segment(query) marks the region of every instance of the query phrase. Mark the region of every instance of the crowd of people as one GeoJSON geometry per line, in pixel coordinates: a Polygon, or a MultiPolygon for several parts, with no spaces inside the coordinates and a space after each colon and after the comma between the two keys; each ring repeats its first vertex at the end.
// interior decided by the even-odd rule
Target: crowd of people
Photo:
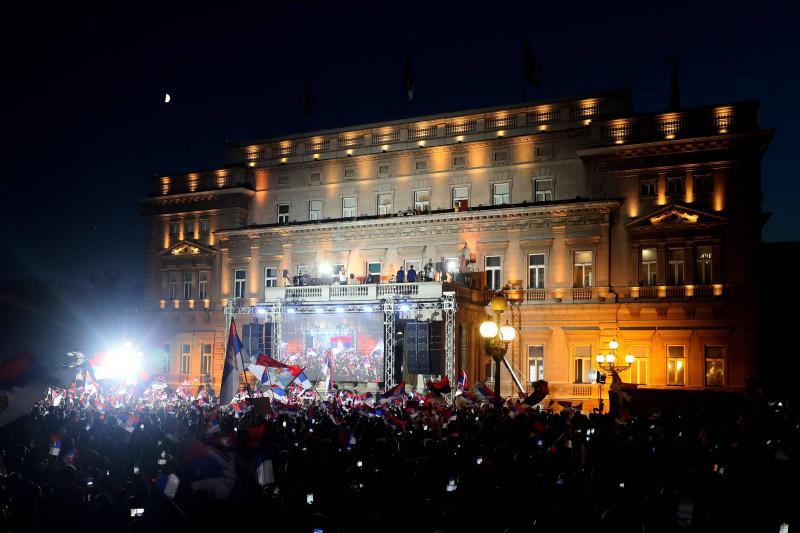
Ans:
{"type": "Polygon", "coordinates": [[[499,410],[490,403],[436,400],[415,395],[381,403],[350,393],[320,394],[265,406],[255,398],[238,397],[230,406],[222,406],[201,389],[177,395],[166,389],[137,397],[47,393],[29,414],[1,428],[0,531],[189,531],[221,526],[232,532],[260,529],[307,532],[394,531],[446,532],[594,531],[636,532],[709,531],[777,531],[783,522],[798,527],[792,482],[796,479],[800,417],[796,404],[752,390],[713,412],[689,404],[670,411],[653,410],[625,421],[610,414],[565,409],[546,401],[527,409],[512,399],[499,410]]]}

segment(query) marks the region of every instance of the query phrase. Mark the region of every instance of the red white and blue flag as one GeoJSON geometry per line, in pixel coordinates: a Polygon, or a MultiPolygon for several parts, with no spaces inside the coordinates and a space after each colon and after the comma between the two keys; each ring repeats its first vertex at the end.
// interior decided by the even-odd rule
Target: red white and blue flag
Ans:
{"type": "Polygon", "coordinates": [[[484,402],[491,401],[494,397],[494,392],[483,384],[484,385],[476,383],[475,393],[479,400],[484,402]]]}
{"type": "Polygon", "coordinates": [[[190,446],[184,459],[184,476],[186,481],[191,484],[194,491],[205,490],[213,499],[225,499],[231,493],[236,481],[236,471],[234,445],[226,436],[221,439],[210,441],[194,440],[190,446]]]}
{"type": "Polygon", "coordinates": [[[457,390],[462,391],[467,390],[468,386],[468,382],[466,373],[464,369],[462,368],[459,373],[459,377],[458,381],[457,390]]]}
{"type": "MultiPolygon", "coordinates": [[[[231,321],[223,370],[222,380],[219,398],[220,405],[229,405],[239,388],[239,378],[240,374],[244,369],[244,362],[245,357],[242,352],[246,351],[237,333],[234,319],[232,317],[231,321]]],[[[249,355],[247,359],[249,362],[249,355]]]]}
{"type": "Polygon", "coordinates": [[[403,398],[405,391],[405,382],[402,382],[383,393],[379,399],[379,403],[383,404],[391,402],[394,400],[403,398]]]}

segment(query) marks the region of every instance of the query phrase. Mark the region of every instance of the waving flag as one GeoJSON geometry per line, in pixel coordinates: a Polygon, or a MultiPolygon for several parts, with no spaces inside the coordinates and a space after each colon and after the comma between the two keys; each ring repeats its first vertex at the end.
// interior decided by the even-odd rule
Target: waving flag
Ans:
{"type": "Polygon", "coordinates": [[[446,375],[443,379],[437,382],[429,381],[427,382],[427,386],[429,390],[436,395],[443,396],[451,392],[451,388],[449,379],[446,375]]]}
{"type": "Polygon", "coordinates": [[[160,471],[157,477],[155,483],[168,499],[172,500],[177,492],[180,481],[178,477],[174,474],[167,475],[160,471]]]}
{"type": "Polygon", "coordinates": [[[184,459],[184,476],[195,491],[204,490],[214,499],[225,499],[230,493],[236,482],[236,472],[234,444],[226,437],[216,440],[207,442],[195,439],[190,446],[184,459]]]}
{"type": "Polygon", "coordinates": [[[402,398],[404,396],[405,388],[405,382],[402,382],[394,387],[383,393],[379,399],[379,403],[382,404],[391,402],[396,399],[402,398]]]}
{"type": "Polygon", "coordinates": [[[35,404],[47,390],[45,371],[36,364],[32,355],[26,352],[19,352],[11,359],[0,366],[0,403],[3,407],[0,411],[0,427],[26,414],[35,404]]]}
{"type": "Polygon", "coordinates": [[[476,382],[475,393],[479,400],[483,402],[492,401],[494,397],[494,392],[490,389],[484,385],[477,383],[476,382]]]}
{"type": "Polygon", "coordinates": [[[337,355],[351,349],[353,342],[352,337],[347,335],[343,336],[330,337],[331,352],[335,355],[337,355]]]}
{"type": "Polygon", "coordinates": [[[289,368],[290,373],[294,376],[294,378],[301,387],[306,390],[312,388],[313,385],[305,374],[303,369],[294,365],[289,368]]]}
{"type": "Polygon", "coordinates": [[[62,435],[54,433],[50,435],[50,455],[58,456],[60,453],[62,445],[62,435]]]}
{"type": "Polygon", "coordinates": [[[259,353],[257,356],[254,364],[260,366],[275,368],[280,368],[287,369],[291,367],[277,360],[272,357],[262,353],[259,353]]]}
{"type": "Polygon", "coordinates": [[[462,391],[467,390],[468,386],[468,382],[466,373],[464,369],[462,368],[459,373],[459,377],[458,381],[457,390],[462,391]]]}
{"type": "Polygon", "coordinates": [[[232,317],[229,332],[219,400],[221,405],[229,405],[239,388],[239,376],[243,368],[242,360],[243,362],[242,351],[245,349],[237,333],[234,319],[232,317]]]}
{"type": "Polygon", "coordinates": [[[256,457],[256,479],[261,486],[266,486],[275,482],[273,466],[270,450],[267,446],[260,448],[256,457]]]}
{"type": "Polygon", "coordinates": [[[548,383],[543,380],[539,380],[533,384],[534,390],[530,395],[526,397],[523,403],[531,406],[535,405],[539,403],[549,394],[549,390],[548,383]]]}

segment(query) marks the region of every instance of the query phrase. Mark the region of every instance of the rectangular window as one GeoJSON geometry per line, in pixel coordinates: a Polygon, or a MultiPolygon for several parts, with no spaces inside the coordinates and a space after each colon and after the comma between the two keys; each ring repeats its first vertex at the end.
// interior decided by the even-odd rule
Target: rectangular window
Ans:
{"type": "Polygon", "coordinates": [[[200,233],[206,234],[210,232],[210,221],[207,219],[202,219],[204,220],[200,220],[200,233]]]}
{"type": "Polygon", "coordinates": [[[187,238],[191,238],[194,236],[195,228],[195,222],[194,220],[190,220],[185,222],[184,229],[185,237],[187,238]]]}
{"type": "Polygon", "coordinates": [[[493,164],[504,164],[509,162],[509,154],[508,150],[497,150],[493,152],[493,164]]]}
{"type": "Polygon", "coordinates": [[[646,181],[640,181],[640,197],[652,197],[657,195],[656,180],[648,180],[646,181]]]}
{"type": "Polygon", "coordinates": [[[553,199],[553,179],[536,179],[535,182],[535,202],[552,201],[553,199]]]}
{"type": "Polygon", "coordinates": [[[198,274],[198,299],[208,299],[208,287],[209,271],[200,271],[198,274]]]}
{"type": "Polygon", "coordinates": [[[465,167],[466,165],[467,160],[466,155],[460,154],[456,155],[454,155],[452,159],[452,166],[458,168],[465,167]]]}
{"type": "Polygon", "coordinates": [[[695,279],[696,284],[703,285],[712,283],[712,246],[698,246],[697,249],[696,272],[695,279]]]}
{"type": "Polygon", "coordinates": [[[169,227],[169,232],[171,237],[178,237],[180,233],[180,222],[170,222],[169,227]]]}
{"type": "Polygon", "coordinates": [[[678,177],[669,177],[666,179],[667,189],[667,195],[676,195],[683,194],[684,190],[684,186],[685,178],[683,175],[678,177]]]}
{"type": "Polygon", "coordinates": [[[321,182],[321,173],[319,172],[311,172],[310,175],[310,181],[313,183],[317,183],[321,182]]]}
{"type": "Polygon", "coordinates": [[[694,192],[699,193],[709,193],[713,192],[713,180],[711,174],[695,174],[693,178],[693,186],[694,192]]]}
{"type": "Polygon", "coordinates": [[[591,345],[575,345],[574,368],[575,383],[589,383],[589,372],[591,368],[591,363],[592,359],[591,354],[591,345]]]}
{"type": "Polygon", "coordinates": [[[502,288],[502,256],[486,256],[485,259],[486,281],[486,289],[495,290],[502,288]]]}
{"type": "Polygon", "coordinates": [[[529,373],[528,380],[531,382],[535,382],[544,379],[544,346],[540,345],[530,345],[528,348],[528,359],[529,373]]]}
{"type": "Polygon", "coordinates": [[[356,216],[356,197],[346,197],[342,199],[342,218],[351,218],[356,216]]]}
{"type": "Polygon", "coordinates": [[[458,273],[460,270],[460,262],[458,258],[446,258],[444,264],[445,272],[454,273],[458,273]]]}
{"type": "Polygon", "coordinates": [[[322,200],[310,200],[309,203],[309,221],[319,220],[323,219],[322,218],[322,200]]]}
{"type": "Polygon", "coordinates": [[[593,251],[578,251],[574,253],[574,288],[585,288],[592,287],[593,251]]]}
{"type": "Polygon", "coordinates": [[[192,299],[192,272],[183,272],[183,299],[188,300],[192,299]]]}
{"type": "Polygon", "coordinates": [[[274,267],[265,267],[265,288],[270,287],[277,287],[278,273],[278,269],[274,267]]]}
{"type": "Polygon", "coordinates": [[[452,203],[452,207],[457,211],[463,211],[467,210],[469,203],[468,199],[469,195],[469,187],[455,187],[452,194],[453,198],[452,203]]]}
{"type": "Polygon", "coordinates": [[[654,248],[644,248],[641,253],[642,261],[642,280],[641,282],[643,286],[657,286],[657,250],[654,248]]]}
{"type": "Polygon", "coordinates": [[[647,347],[644,345],[632,345],[630,348],[630,352],[635,358],[634,362],[630,369],[630,383],[645,385],[647,382],[647,347]]]}
{"type": "Polygon", "coordinates": [[[487,384],[493,384],[494,380],[494,373],[495,363],[491,357],[487,357],[483,360],[485,360],[485,377],[484,379],[487,384]]]}
{"type": "Polygon", "coordinates": [[[246,269],[236,269],[234,272],[234,292],[233,294],[234,298],[244,298],[246,293],[246,269]]]}
{"type": "Polygon", "coordinates": [[[392,193],[384,193],[382,194],[378,194],[377,199],[377,214],[380,216],[386,216],[392,214],[393,205],[392,202],[392,193]]]}
{"type": "Polygon", "coordinates": [[[178,298],[178,292],[177,294],[178,286],[178,272],[168,272],[168,299],[173,300],[178,298]]]}
{"type": "Polygon", "coordinates": [[[720,387],[724,386],[724,369],[723,346],[705,346],[705,385],[708,387],[720,387]]]}
{"type": "Polygon", "coordinates": [[[685,384],[684,376],[685,374],[685,359],[684,357],[685,347],[681,345],[679,346],[667,346],[667,385],[676,385],[680,386],[685,384]]]}
{"type": "Polygon", "coordinates": [[[669,258],[668,265],[667,283],[672,286],[683,285],[684,283],[684,248],[675,248],[668,251],[669,258]]]}
{"type": "Polygon", "coordinates": [[[289,183],[289,177],[287,176],[279,176],[278,180],[278,184],[281,185],[288,185],[289,183]]]}
{"type": "Polygon", "coordinates": [[[352,180],[356,178],[356,169],[354,168],[345,168],[344,171],[344,179],[347,180],[352,180]]]}
{"type": "Polygon", "coordinates": [[[181,347],[180,372],[186,374],[190,373],[191,365],[191,344],[182,344],[181,347]]]}
{"type": "Polygon", "coordinates": [[[528,268],[529,272],[529,288],[533,288],[540,289],[545,288],[545,254],[529,254],[529,264],[528,268]]]}
{"type": "Polygon", "coordinates": [[[277,223],[282,224],[287,224],[289,221],[289,213],[290,203],[281,203],[277,205],[277,223]]]}
{"type": "Polygon", "coordinates": [[[212,344],[201,344],[201,368],[200,370],[201,374],[206,374],[211,373],[212,353],[212,344]]]}
{"type": "Polygon", "coordinates": [[[388,164],[380,164],[378,167],[378,172],[379,176],[384,177],[388,176],[390,173],[390,165],[388,164]]]}
{"type": "MultiPolygon", "coordinates": [[[[404,267],[408,272],[408,269],[413,267],[414,269],[417,273],[417,277],[419,277],[420,265],[420,261],[418,260],[407,260],[405,261],[404,262],[404,267]]],[[[405,280],[408,281],[408,279],[405,280]]]]}
{"type": "Polygon", "coordinates": [[[419,191],[414,191],[414,211],[425,212],[429,211],[430,205],[430,196],[428,190],[423,190],[419,191]]]}
{"type": "Polygon", "coordinates": [[[381,262],[366,262],[366,271],[367,275],[372,274],[374,283],[378,283],[380,278],[381,272],[381,262]]]}
{"type": "Polygon", "coordinates": [[[510,183],[494,183],[493,186],[493,205],[504,205],[510,203],[510,183]]]}
{"type": "Polygon", "coordinates": [[[428,161],[426,160],[419,160],[415,162],[415,170],[418,171],[426,171],[428,168],[428,161]]]}
{"type": "Polygon", "coordinates": [[[170,373],[170,360],[171,344],[164,344],[162,348],[161,363],[161,373],[170,373]]]}

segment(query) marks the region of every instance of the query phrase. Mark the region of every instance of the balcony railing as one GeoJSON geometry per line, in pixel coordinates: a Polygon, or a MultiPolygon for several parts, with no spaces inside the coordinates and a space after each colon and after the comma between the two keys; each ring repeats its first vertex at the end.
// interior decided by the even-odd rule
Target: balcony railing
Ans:
{"type": "Polygon", "coordinates": [[[331,285],[272,287],[265,288],[264,297],[266,301],[272,301],[278,299],[320,302],[351,301],[377,301],[388,296],[392,296],[396,298],[433,299],[441,297],[443,292],[443,282],[420,282],[416,283],[353,284],[343,285],[331,285]]]}

